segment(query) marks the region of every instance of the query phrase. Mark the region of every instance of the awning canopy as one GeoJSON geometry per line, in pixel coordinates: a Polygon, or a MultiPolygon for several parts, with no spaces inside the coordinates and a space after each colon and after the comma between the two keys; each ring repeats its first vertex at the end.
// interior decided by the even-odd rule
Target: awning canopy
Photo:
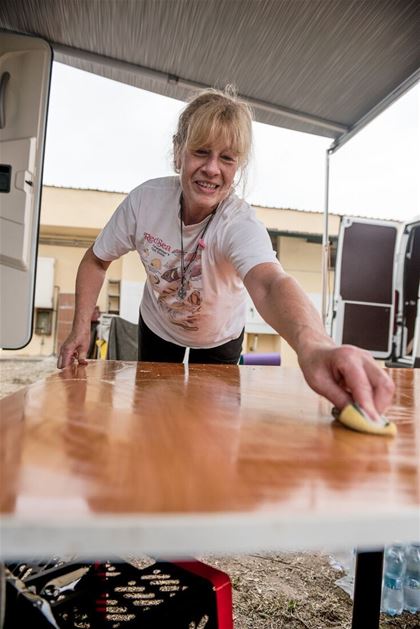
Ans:
{"type": "Polygon", "coordinates": [[[0,28],[37,35],[51,42],[58,61],[154,92],[186,101],[194,88],[202,86],[224,87],[228,83],[235,85],[239,93],[253,104],[257,121],[330,137],[341,143],[415,83],[420,78],[420,2],[415,0],[73,0],[2,0],[0,7],[0,28]]]}

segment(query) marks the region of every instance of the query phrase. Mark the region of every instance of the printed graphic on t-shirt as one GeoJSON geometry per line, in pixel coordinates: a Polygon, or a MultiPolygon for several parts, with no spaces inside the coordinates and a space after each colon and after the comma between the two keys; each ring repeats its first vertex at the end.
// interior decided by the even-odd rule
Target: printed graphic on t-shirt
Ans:
{"type": "Polygon", "coordinates": [[[199,329],[198,322],[202,301],[202,251],[200,246],[196,253],[184,251],[184,279],[185,296],[182,300],[178,295],[181,284],[181,250],[172,248],[157,237],[145,232],[140,249],[140,254],[148,276],[149,281],[159,305],[165,312],[170,322],[188,331],[195,331],[199,329]]]}

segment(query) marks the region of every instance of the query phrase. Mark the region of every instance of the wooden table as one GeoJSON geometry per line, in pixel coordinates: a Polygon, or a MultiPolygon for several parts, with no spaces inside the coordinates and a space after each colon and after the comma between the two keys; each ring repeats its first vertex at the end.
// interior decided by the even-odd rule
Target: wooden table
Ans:
{"type": "MultiPolygon", "coordinates": [[[[93,361],[86,367],[72,367],[1,400],[1,558],[5,559],[72,554],[94,559],[138,553],[175,557],[213,552],[221,553],[299,549],[335,549],[352,546],[372,551],[396,540],[407,542],[420,539],[420,370],[391,369],[396,386],[395,402],[387,416],[399,425],[396,439],[359,434],[346,429],[331,420],[331,405],[311,391],[297,370],[258,366],[171,365],[167,364],[93,361]]],[[[363,610],[363,621],[352,626],[371,627],[363,610]]]]}
{"type": "Polygon", "coordinates": [[[111,545],[115,553],[156,553],[174,556],[207,552],[247,552],[254,550],[341,548],[350,545],[373,548],[395,540],[408,541],[420,538],[420,370],[391,369],[397,391],[394,405],[387,416],[399,425],[396,439],[357,434],[331,421],[331,405],[311,391],[297,370],[258,366],[213,366],[93,361],[86,367],[69,368],[1,400],[1,510],[2,514],[1,557],[14,558],[68,552],[96,558],[109,555],[111,545]]]}

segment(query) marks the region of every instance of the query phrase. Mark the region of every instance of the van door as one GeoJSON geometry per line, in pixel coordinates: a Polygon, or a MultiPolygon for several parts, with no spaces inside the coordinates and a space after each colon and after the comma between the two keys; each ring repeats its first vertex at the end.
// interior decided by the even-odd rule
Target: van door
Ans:
{"type": "Polygon", "coordinates": [[[396,262],[395,286],[397,296],[396,331],[392,361],[407,366],[414,366],[415,360],[419,358],[418,351],[420,340],[420,218],[416,217],[411,223],[405,223],[401,236],[396,262]]]}
{"type": "Polygon", "coordinates": [[[24,346],[30,341],[32,334],[33,306],[42,179],[43,156],[52,59],[52,51],[48,43],[39,38],[0,32],[0,287],[1,293],[0,316],[0,348],[17,349],[24,346]]]}
{"type": "Polygon", "coordinates": [[[333,304],[332,335],[337,344],[352,344],[370,351],[374,357],[384,359],[391,355],[395,308],[394,299],[394,260],[398,231],[398,224],[387,221],[377,221],[348,217],[342,217],[338,241],[333,304]]]}

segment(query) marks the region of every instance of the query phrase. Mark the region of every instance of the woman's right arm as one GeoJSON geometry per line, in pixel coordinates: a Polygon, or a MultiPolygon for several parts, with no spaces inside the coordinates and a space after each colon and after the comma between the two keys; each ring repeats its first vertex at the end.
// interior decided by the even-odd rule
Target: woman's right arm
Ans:
{"type": "Polygon", "coordinates": [[[93,253],[92,246],[86,252],[79,266],[76,281],[76,290],[75,311],[71,333],[65,341],[60,349],[57,364],[58,369],[66,367],[77,360],[79,364],[85,364],[90,340],[90,323],[92,314],[110,262],[101,260],[93,253]]]}

